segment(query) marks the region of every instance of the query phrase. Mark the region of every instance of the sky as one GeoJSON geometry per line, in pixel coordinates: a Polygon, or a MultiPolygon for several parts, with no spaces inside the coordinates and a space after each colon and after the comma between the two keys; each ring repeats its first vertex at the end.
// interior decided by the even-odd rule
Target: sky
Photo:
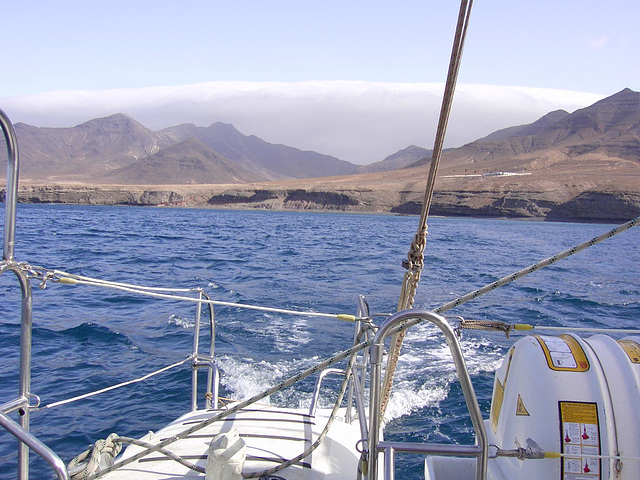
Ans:
{"type": "MultiPolygon", "coordinates": [[[[232,123],[241,133],[307,150],[313,150],[356,163],[372,163],[412,144],[432,148],[459,6],[452,0],[390,1],[372,0],[201,0],[19,1],[0,0],[3,38],[0,107],[15,121],[43,127],[66,127],[115,113],[125,113],[152,130],[185,123],[207,126],[215,122],[232,123]]],[[[627,87],[640,91],[639,30],[640,2],[633,0],[539,0],[532,2],[508,0],[475,0],[445,146],[459,146],[508,126],[530,123],[549,112],[560,108],[573,112],[627,87]]]]}

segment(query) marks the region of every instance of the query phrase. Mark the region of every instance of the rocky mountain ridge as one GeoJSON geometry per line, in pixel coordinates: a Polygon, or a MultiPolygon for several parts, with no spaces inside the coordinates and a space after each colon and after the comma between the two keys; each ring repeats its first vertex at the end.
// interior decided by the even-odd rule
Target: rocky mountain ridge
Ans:
{"type": "Polygon", "coordinates": [[[469,172],[483,173],[488,171],[507,170],[535,171],[563,165],[574,168],[578,176],[585,163],[596,161],[605,163],[610,161],[637,164],[640,160],[640,92],[635,92],[627,88],[590,106],[569,114],[563,111],[551,112],[532,124],[504,129],[457,149],[443,153],[442,163],[446,163],[450,174],[469,172]]]}
{"type": "MultiPolygon", "coordinates": [[[[563,111],[551,112],[532,124],[504,129],[464,146],[443,152],[432,213],[445,215],[488,216],[585,221],[617,221],[640,215],[640,93],[626,89],[593,105],[570,114],[563,111]]],[[[157,136],[136,135],[137,125],[128,119],[128,130],[117,134],[111,129],[102,130],[77,162],[88,162],[94,150],[106,143],[119,153],[125,151],[112,146],[128,135],[139,139],[129,144],[127,154],[141,157],[125,166],[119,165],[115,154],[110,173],[113,178],[101,185],[80,185],[34,182],[21,188],[20,201],[138,205],[174,205],[225,208],[301,209],[415,214],[419,212],[427,176],[430,151],[412,146],[355,173],[340,176],[262,181],[252,166],[260,163],[248,157],[251,150],[238,135],[218,149],[227,149],[224,156],[212,151],[202,140],[218,129],[233,133],[234,128],[223,124],[201,130],[197,140],[192,133],[197,127],[186,125],[159,132],[157,136]],[[212,176],[229,178],[225,184],[207,184],[203,180],[212,176]],[[179,175],[183,182],[162,182],[163,177],[179,175]],[[229,160],[229,156],[245,161],[242,165],[229,160]],[[125,183],[137,183],[145,186],[132,186],[125,183]]],[[[62,150],[82,139],[83,131],[65,131],[65,140],[51,144],[62,150]]],[[[83,130],[90,131],[93,125],[83,124],[83,130]]],[[[115,124],[123,118],[113,118],[115,124]]]]}
{"type": "Polygon", "coordinates": [[[121,183],[130,184],[144,172],[131,176],[130,172],[137,166],[148,172],[144,160],[151,156],[149,161],[158,165],[158,158],[164,158],[162,172],[156,172],[144,183],[191,183],[191,177],[182,178],[184,162],[180,157],[180,148],[185,147],[184,156],[206,164],[213,155],[220,165],[224,163],[225,167],[215,175],[200,175],[196,183],[242,183],[247,176],[263,180],[268,180],[349,174],[356,171],[357,166],[330,156],[282,145],[271,144],[255,136],[244,135],[231,125],[216,122],[205,129],[188,123],[154,132],[126,115],[119,113],[104,118],[94,119],[71,128],[42,128],[20,123],[15,126],[21,154],[21,172],[24,179],[43,182],[70,181],[89,183],[121,183]],[[192,139],[199,141],[196,153],[193,142],[183,143],[192,139]],[[231,173],[246,169],[245,174],[238,176],[231,173]],[[165,155],[161,154],[167,149],[172,149],[165,155]],[[224,170],[228,170],[230,175],[224,175],[224,170]]]}

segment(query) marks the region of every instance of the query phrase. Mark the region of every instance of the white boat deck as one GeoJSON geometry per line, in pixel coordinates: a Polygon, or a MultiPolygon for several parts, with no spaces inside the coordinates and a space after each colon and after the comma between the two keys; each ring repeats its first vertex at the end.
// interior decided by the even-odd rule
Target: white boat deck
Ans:
{"type": "MultiPolygon", "coordinates": [[[[254,408],[239,411],[196,432],[170,445],[166,449],[199,466],[205,468],[210,441],[215,435],[236,428],[247,447],[243,473],[260,471],[272,468],[282,462],[295,457],[311,446],[321,433],[326,423],[328,411],[321,411],[315,416],[310,416],[305,409],[282,409],[260,405],[254,408]]],[[[359,456],[354,448],[360,439],[360,430],[357,422],[346,424],[339,416],[332,425],[329,433],[322,443],[311,455],[282,471],[274,474],[289,480],[351,479],[356,477],[359,456]]],[[[155,452],[104,476],[108,480],[160,480],[205,478],[205,474],[191,470],[160,453],[155,452]]],[[[220,410],[190,412],[143,440],[152,444],[156,444],[185,430],[204,420],[219,414],[220,410]]],[[[139,453],[143,448],[131,444],[124,453],[123,459],[139,453]]]]}

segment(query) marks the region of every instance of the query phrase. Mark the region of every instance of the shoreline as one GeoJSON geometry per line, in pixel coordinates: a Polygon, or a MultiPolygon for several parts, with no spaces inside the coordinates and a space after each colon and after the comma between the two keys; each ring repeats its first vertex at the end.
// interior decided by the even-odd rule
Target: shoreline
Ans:
{"type": "MultiPolygon", "coordinates": [[[[251,184],[247,185],[93,185],[68,183],[64,184],[22,184],[18,190],[18,203],[112,206],[131,206],[259,211],[290,211],[328,213],[419,215],[422,207],[421,193],[406,190],[394,191],[389,188],[353,187],[318,185],[251,184]]],[[[640,193],[633,192],[598,190],[582,191],[572,196],[551,191],[436,190],[430,212],[433,217],[480,218],[557,222],[617,224],[640,215],[640,193]]],[[[5,202],[6,192],[4,188],[0,192],[0,201],[5,202]]]]}

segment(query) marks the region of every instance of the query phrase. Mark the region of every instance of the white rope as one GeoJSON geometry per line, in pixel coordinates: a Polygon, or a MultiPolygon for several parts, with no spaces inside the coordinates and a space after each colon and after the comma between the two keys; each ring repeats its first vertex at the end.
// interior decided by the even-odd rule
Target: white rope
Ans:
{"type": "MultiPolygon", "coordinates": [[[[334,314],[315,312],[307,312],[275,308],[244,304],[233,302],[227,302],[175,295],[157,293],[151,290],[170,290],[161,288],[153,289],[149,287],[128,286],[115,282],[111,282],[72,275],[59,277],[60,283],[69,285],[78,284],[103,287],[152,297],[191,302],[223,306],[262,311],[273,313],[279,313],[304,316],[310,316],[330,318],[337,318],[341,320],[351,321],[356,320],[354,316],[342,314],[334,314]]],[[[179,291],[194,291],[192,289],[179,291]]]]}
{"type": "Polygon", "coordinates": [[[92,284],[98,284],[106,286],[117,286],[137,289],[138,290],[155,291],[178,292],[190,292],[197,291],[199,288],[178,288],[156,287],[149,287],[131,284],[110,281],[89,277],[73,274],[58,270],[53,270],[53,274],[63,277],[73,278],[73,279],[86,281],[92,284]]]}
{"type": "MultiPolygon", "coordinates": [[[[87,478],[94,479],[116,469],[132,463],[149,454],[159,450],[206,427],[216,421],[223,419],[244,408],[262,399],[346,358],[367,347],[372,343],[372,339],[355,345],[349,349],[341,352],[326,360],[307,369],[252,397],[171,437],[164,440],[150,448],[112,465],[87,478]]],[[[552,257],[553,261],[546,259],[532,266],[515,273],[500,280],[506,280],[500,285],[495,285],[499,281],[463,296],[436,309],[435,312],[443,312],[486,293],[500,286],[513,281],[568,256],[611,237],[634,226],[640,221],[640,217],[635,219],[591,240],[552,257]]],[[[408,321],[394,329],[394,333],[408,328],[422,322],[418,318],[408,321]]]]}
{"type": "Polygon", "coordinates": [[[122,444],[118,439],[118,435],[112,432],[106,439],[96,441],[94,445],[84,452],[73,459],[68,466],[68,470],[71,480],[84,480],[96,472],[113,464],[115,459],[121,450],[122,444]]]}
{"type": "Polygon", "coordinates": [[[106,392],[112,390],[136,383],[140,382],[166,371],[181,365],[191,360],[194,357],[190,356],[185,359],[145,375],[139,378],[127,381],[89,393],[81,395],[65,400],[55,402],[39,408],[36,410],[43,410],[48,409],[98,395],[106,392]]]}
{"type": "MultiPolygon", "coordinates": [[[[533,325],[531,329],[538,330],[567,331],[585,332],[602,333],[634,334],[640,335],[640,330],[636,329],[623,329],[601,328],[575,327],[563,327],[545,326],[541,326],[533,325]]],[[[521,330],[515,329],[516,333],[521,330]]]]}
{"type": "Polygon", "coordinates": [[[149,454],[159,450],[204,428],[215,422],[227,417],[271,395],[276,392],[288,387],[307,377],[341,361],[367,347],[372,343],[372,339],[358,344],[337,354],[332,357],[309,368],[252,397],[233,406],[175,435],[166,439],[146,450],[121,460],[113,465],[87,478],[87,480],[92,480],[107,473],[132,463],[149,454]]]}

